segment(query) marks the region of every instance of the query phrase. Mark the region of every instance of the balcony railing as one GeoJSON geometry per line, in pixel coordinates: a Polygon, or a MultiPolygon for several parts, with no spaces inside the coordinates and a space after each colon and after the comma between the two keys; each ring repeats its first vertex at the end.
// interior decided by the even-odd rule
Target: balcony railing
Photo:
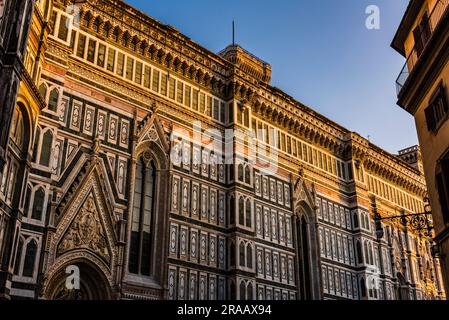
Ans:
{"type": "Polygon", "coordinates": [[[415,44],[412,50],[407,58],[407,60],[398,77],[396,81],[397,93],[399,94],[406,82],[418,61],[421,55],[428,43],[432,37],[434,32],[438,26],[440,22],[442,17],[445,13],[449,7],[449,0],[438,0],[434,7],[428,19],[428,29],[426,30],[428,33],[426,37],[422,37],[422,40],[420,44],[415,44]]]}

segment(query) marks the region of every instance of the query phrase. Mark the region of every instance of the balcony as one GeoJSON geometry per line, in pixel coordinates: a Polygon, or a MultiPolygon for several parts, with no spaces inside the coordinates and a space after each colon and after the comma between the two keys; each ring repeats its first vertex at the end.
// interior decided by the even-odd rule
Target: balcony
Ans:
{"type": "Polygon", "coordinates": [[[426,48],[427,45],[431,39],[435,31],[438,27],[441,20],[443,16],[446,12],[449,7],[449,0],[437,0],[437,1],[431,13],[428,17],[424,17],[421,23],[419,32],[414,31],[415,40],[420,39],[417,41],[415,41],[415,45],[407,58],[406,62],[399,75],[396,81],[396,87],[398,96],[399,95],[414,68],[419,61],[419,59],[426,48]]]}

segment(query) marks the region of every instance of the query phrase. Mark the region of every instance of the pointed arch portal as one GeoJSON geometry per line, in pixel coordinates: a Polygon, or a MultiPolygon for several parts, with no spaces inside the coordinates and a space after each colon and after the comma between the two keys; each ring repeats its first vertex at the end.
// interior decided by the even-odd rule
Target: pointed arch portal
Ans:
{"type": "Polygon", "coordinates": [[[110,287],[104,274],[94,264],[87,260],[83,259],[70,262],[58,271],[51,280],[47,292],[47,297],[51,300],[107,300],[111,299],[110,287]],[[79,272],[79,288],[68,289],[66,282],[70,272],[66,272],[67,266],[74,266],[78,268],[79,272]]]}
{"type": "Polygon", "coordinates": [[[298,273],[298,294],[300,300],[321,300],[321,275],[319,261],[319,246],[317,234],[317,224],[313,199],[312,195],[308,189],[306,183],[300,178],[294,186],[294,207],[295,213],[293,221],[294,227],[294,237],[297,257],[298,273]]]}

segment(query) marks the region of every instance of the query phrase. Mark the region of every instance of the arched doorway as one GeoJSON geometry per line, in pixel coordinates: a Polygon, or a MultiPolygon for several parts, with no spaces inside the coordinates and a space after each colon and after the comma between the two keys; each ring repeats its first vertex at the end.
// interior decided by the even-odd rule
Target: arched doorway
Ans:
{"type": "Polygon", "coordinates": [[[318,254],[319,252],[315,220],[312,210],[307,204],[302,204],[298,206],[298,210],[295,221],[295,234],[297,251],[298,259],[297,257],[299,276],[299,298],[302,300],[317,300],[321,299],[320,288],[321,286],[319,260],[318,254]]]}
{"type": "Polygon", "coordinates": [[[310,254],[309,233],[307,223],[303,215],[297,224],[298,246],[299,257],[300,281],[300,292],[301,300],[311,300],[312,298],[311,286],[310,277],[311,273],[310,266],[310,261],[311,259],[310,254]]]}
{"type": "Polygon", "coordinates": [[[83,260],[84,261],[76,261],[69,263],[55,274],[51,280],[46,291],[46,297],[51,300],[107,300],[111,299],[111,293],[109,284],[103,273],[92,262],[83,260]],[[72,271],[68,271],[66,274],[66,268],[70,266],[78,267],[79,273],[79,289],[73,289],[69,290],[66,285],[66,281],[69,276],[73,275],[72,271]]]}

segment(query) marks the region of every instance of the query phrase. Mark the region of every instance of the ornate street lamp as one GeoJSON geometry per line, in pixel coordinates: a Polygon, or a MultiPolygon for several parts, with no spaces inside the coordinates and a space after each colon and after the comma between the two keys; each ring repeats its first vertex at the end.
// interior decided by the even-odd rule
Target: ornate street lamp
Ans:
{"type": "Polygon", "coordinates": [[[426,196],[424,199],[425,207],[424,205],[425,212],[421,213],[414,213],[406,214],[406,212],[403,208],[400,215],[384,217],[381,216],[376,207],[375,201],[373,201],[374,217],[376,233],[378,240],[382,239],[384,235],[384,231],[382,225],[382,221],[388,220],[391,221],[400,221],[404,227],[409,227],[411,230],[416,231],[423,235],[427,237],[432,237],[432,231],[434,228],[431,218],[430,218],[432,213],[429,200],[426,196]]]}

